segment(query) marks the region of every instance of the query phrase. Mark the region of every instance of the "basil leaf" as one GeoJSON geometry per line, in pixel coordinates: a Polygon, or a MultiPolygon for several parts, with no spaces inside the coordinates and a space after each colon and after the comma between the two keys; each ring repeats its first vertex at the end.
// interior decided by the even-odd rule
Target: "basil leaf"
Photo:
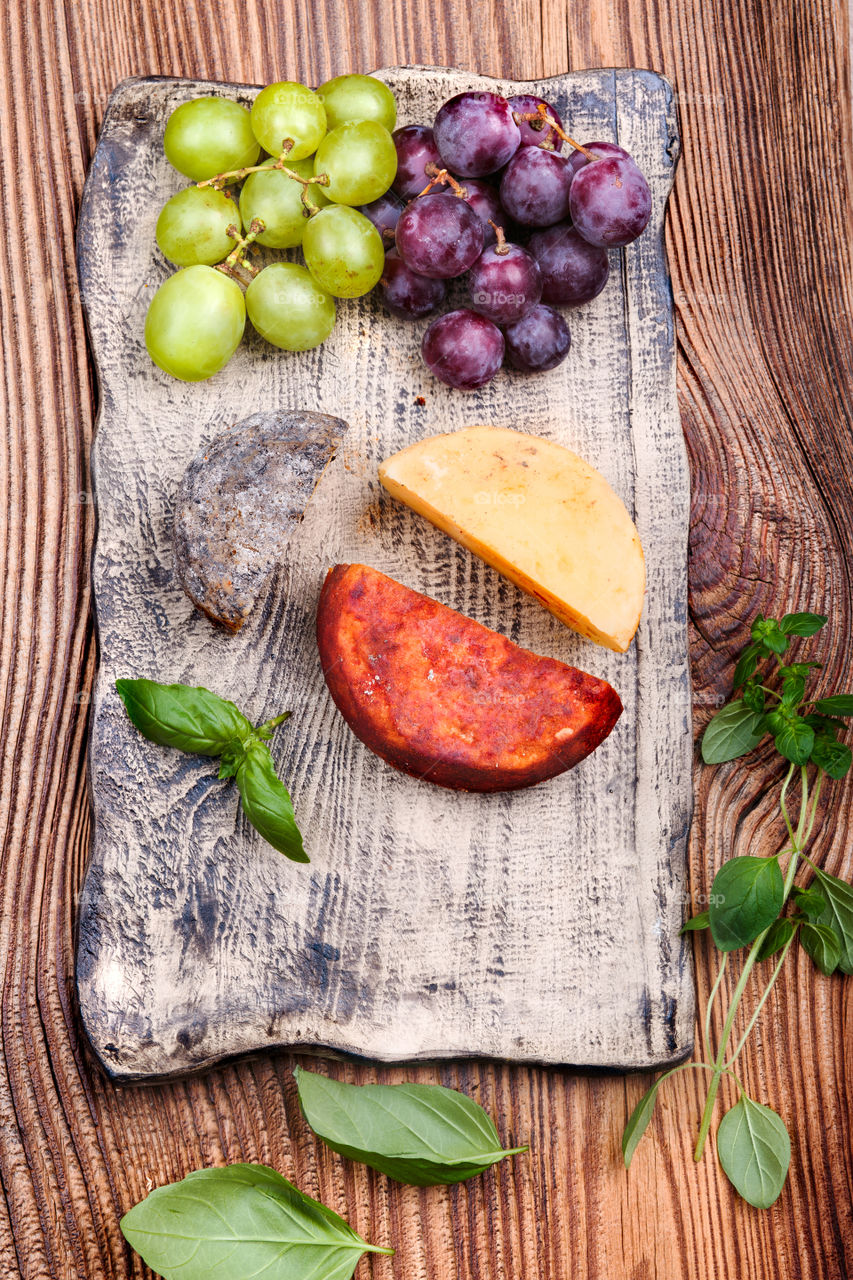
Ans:
{"type": "Polygon", "coordinates": [[[768,959],[783,949],[793,935],[796,927],[790,918],[778,918],[770,927],[757,953],[756,960],[759,964],[768,959]]]}
{"type": "Polygon", "coordinates": [[[766,655],[773,653],[781,656],[787,649],[789,642],[776,619],[765,619],[759,614],[751,629],[752,639],[758,643],[760,652],[766,655]]]}
{"type": "Polygon", "coordinates": [[[211,756],[220,755],[235,739],[239,742],[253,734],[252,725],[233,703],[221,698],[204,688],[177,684],[160,684],[148,679],[118,679],[115,686],[135,727],[147,738],[157,743],[187,752],[211,756]]]}
{"type": "Polygon", "coordinates": [[[214,1275],[240,1280],[262,1274],[287,1276],[289,1280],[349,1280],[363,1252],[393,1253],[392,1249],[369,1245],[332,1210],[307,1196],[273,1170],[261,1165],[238,1164],[196,1171],[178,1183],[156,1189],[123,1217],[120,1224],[124,1236],[151,1269],[167,1280],[209,1280],[214,1275]]]}
{"type": "Polygon", "coordinates": [[[814,704],[817,711],[825,715],[846,717],[853,716],[853,694],[839,694],[820,699],[814,704]]]}
{"type": "Polygon", "coordinates": [[[765,709],[765,694],[763,689],[755,684],[749,683],[744,686],[742,698],[745,706],[751,711],[759,715],[763,713],[765,709]]]}
{"type": "Polygon", "coordinates": [[[682,926],[680,930],[680,935],[692,931],[702,930],[709,927],[710,920],[708,911],[704,911],[688,919],[682,926]]]}
{"type": "Polygon", "coordinates": [[[748,944],[772,924],[779,914],[784,901],[784,882],[777,858],[743,856],[733,858],[726,862],[714,878],[711,892],[710,925],[715,944],[720,950],[729,951],[748,944]]]}
{"type": "Polygon", "coordinates": [[[297,1082],[300,1104],[309,1126],[334,1151],[379,1170],[395,1180],[414,1186],[457,1183],[476,1175],[507,1156],[528,1150],[527,1146],[503,1149],[493,1122],[478,1104],[460,1092],[439,1086],[408,1083],[397,1085],[352,1085],[297,1068],[293,1071],[297,1082]]]}
{"type": "Polygon", "coordinates": [[[306,863],[310,860],[304,849],[302,837],[296,822],[290,795],[276,774],[271,755],[266,744],[255,739],[247,745],[244,759],[237,769],[235,777],[241,797],[243,810],[250,822],[271,845],[293,861],[306,863]]]}
{"type": "Polygon", "coordinates": [[[780,623],[780,630],[787,635],[802,637],[812,636],[822,629],[828,620],[826,616],[808,612],[788,614],[783,617],[780,623]]]}
{"type": "Polygon", "coordinates": [[[712,718],[703,735],[701,752],[704,763],[711,764],[727,762],[746,754],[757,746],[764,734],[763,716],[745,706],[742,700],[738,699],[728,704],[712,718]]]}
{"type": "Polygon", "coordinates": [[[814,747],[810,759],[830,777],[837,780],[845,777],[853,763],[853,755],[849,746],[839,743],[824,735],[816,736],[814,747]]]}
{"type": "Polygon", "coordinates": [[[784,705],[793,707],[801,703],[805,690],[805,678],[800,674],[789,672],[783,677],[782,683],[783,693],[782,700],[784,705]]]}
{"type": "Polygon", "coordinates": [[[802,889],[795,886],[792,893],[798,910],[809,919],[817,921],[826,909],[826,899],[815,888],[802,889]]]}
{"type": "Polygon", "coordinates": [[[844,974],[853,974],[853,886],[821,870],[816,870],[816,876],[827,905],[817,922],[832,927],[840,943],[840,956],[838,967],[844,974]]]}
{"type": "Polygon", "coordinates": [[[740,1195],[750,1204],[758,1208],[769,1208],[782,1192],[790,1161],[790,1140],[783,1121],[773,1110],[753,1101],[744,1094],[738,1103],[724,1115],[717,1132],[717,1153],[724,1171],[740,1195]]]}
{"type": "Polygon", "coordinates": [[[760,648],[758,644],[752,643],[744,649],[736,665],[733,678],[733,688],[737,689],[748,681],[754,674],[760,658],[760,648]]]}
{"type": "Polygon", "coordinates": [[[622,1141],[622,1149],[625,1166],[628,1170],[637,1146],[646,1130],[654,1112],[660,1080],[657,1080],[642,1097],[632,1112],[623,1132],[622,1141]]]}
{"type": "Polygon", "coordinates": [[[805,921],[800,928],[800,942],[819,970],[828,976],[835,972],[841,957],[841,943],[833,928],[827,925],[805,921]]]}
{"type": "MultiPolygon", "coordinates": [[[[808,763],[815,744],[815,731],[798,717],[789,714],[783,718],[778,728],[771,726],[771,730],[774,734],[776,747],[780,754],[793,763],[800,765],[808,763]]],[[[782,712],[774,714],[782,717],[782,712]]]]}

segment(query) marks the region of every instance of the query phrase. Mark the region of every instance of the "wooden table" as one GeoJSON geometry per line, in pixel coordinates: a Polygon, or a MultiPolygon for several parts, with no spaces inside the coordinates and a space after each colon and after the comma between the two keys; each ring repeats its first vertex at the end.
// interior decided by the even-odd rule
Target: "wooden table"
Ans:
{"type": "MultiPolygon", "coordinates": [[[[2,762],[2,1070],[0,1076],[0,1275],[97,1279],[145,1274],[120,1237],[118,1216],[150,1188],[200,1165],[244,1159],[268,1161],[376,1240],[396,1242],[397,1257],[372,1264],[376,1280],[522,1280],[837,1277],[848,1275],[843,1253],[853,1245],[850,1061],[853,982],[819,977],[802,954],[788,964],[742,1063],[752,1094],[779,1107],[793,1134],[792,1175],[777,1206],[762,1214],[739,1201],[711,1156],[695,1167],[690,1155],[700,1100],[694,1073],[684,1073],[668,1088],[628,1177],[618,1155],[622,1124],[648,1080],[459,1063],[405,1073],[461,1087],[483,1101],[504,1129],[530,1136],[532,1153],[455,1190],[399,1188],[317,1146],[298,1117],[289,1055],[258,1057],[170,1086],[117,1089],[102,1079],[82,1041],[72,999],[74,907],[87,856],[86,721],[96,650],[89,614],[89,559],[95,522],[87,468],[95,402],[73,260],[76,209],[107,96],[122,76],[159,73],[259,82],[288,77],[316,83],[334,73],[402,63],[449,64],[522,79],[587,66],[647,65],[670,76],[678,94],[685,148],[670,209],[668,242],[678,318],[680,406],[693,469],[692,616],[697,729],[730,681],[730,660],[755,612],[814,607],[830,614],[826,679],[849,686],[853,594],[848,557],[853,537],[853,275],[850,186],[853,173],[847,9],[843,0],[770,7],[757,0],[549,3],[514,0],[304,3],[123,0],[0,6],[3,77],[0,121],[9,225],[0,257],[6,429],[0,463],[2,762]]],[[[690,883],[697,903],[724,856],[775,848],[778,780],[764,752],[753,767],[697,768],[690,883]]],[[[853,875],[849,779],[825,797],[816,855],[836,874],[853,875]]],[[[404,1072],[338,1067],[348,1080],[397,1079],[404,1072]]],[[[710,985],[707,942],[696,948],[700,1003],[710,985]]]]}

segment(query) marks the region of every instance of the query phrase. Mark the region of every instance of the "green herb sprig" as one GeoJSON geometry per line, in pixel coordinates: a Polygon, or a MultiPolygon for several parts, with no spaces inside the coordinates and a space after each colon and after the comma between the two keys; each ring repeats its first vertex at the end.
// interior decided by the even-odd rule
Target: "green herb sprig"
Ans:
{"type": "Polygon", "coordinates": [[[118,679],[116,688],[132,723],[149,740],[190,753],[220,758],[219,779],[235,777],[244,811],[250,822],[271,845],[294,862],[309,863],[295,818],[291,797],[276,774],[268,744],[276,728],[292,714],[286,712],[255,727],[239,710],[235,704],[203,688],[179,684],[161,684],[148,679],[118,679]]]}
{"type": "Polygon", "coordinates": [[[794,612],[778,620],[758,616],[734,671],[734,698],[715,715],[703,733],[702,756],[706,764],[726,763],[746,755],[771,734],[777,752],[789,763],[778,802],[788,840],[773,857],[739,856],[726,861],[713,879],[709,908],[685,922],[682,932],[708,930],[723,958],[705,1010],[704,1033],[709,1058],[681,1064],[658,1078],[636,1106],[624,1130],[622,1145],[626,1168],[651,1119],[661,1083],[681,1070],[694,1069],[711,1073],[694,1153],[697,1162],[703,1154],[722,1077],[734,1080],[740,1100],[723,1116],[715,1135],[720,1165],[740,1195],[755,1207],[767,1208],[777,1199],[785,1183],[790,1160],[790,1141],[783,1120],[770,1108],[753,1101],[733,1069],[791,949],[797,940],[822,973],[853,973],[853,886],[818,868],[805,852],[814,828],[823,779],[842,779],[851,767],[851,748],[839,740],[853,711],[853,694],[843,693],[808,699],[805,689],[818,662],[786,660],[792,638],[815,636],[828,621],[824,615],[794,612]],[[712,1012],[720,993],[730,952],[749,946],[728,1008],[715,1053],[710,1046],[712,1012]],[[736,1017],[752,970],[775,957],[775,964],[756,1007],[733,1050],[729,1050],[736,1017]],[[802,861],[815,873],[808,888],[794,882],[802,861]],[[792,818],[789,808],[791,792],[799,785],[799,810],[792,818]]]}

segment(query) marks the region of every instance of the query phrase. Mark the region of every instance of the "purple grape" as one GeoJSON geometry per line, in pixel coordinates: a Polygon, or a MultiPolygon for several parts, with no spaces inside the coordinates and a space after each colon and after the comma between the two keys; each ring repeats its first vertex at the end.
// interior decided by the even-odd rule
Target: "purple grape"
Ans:
{"type": "Polygon", "coordinates": [[[394,242],[395,231],[398,220],[406,206],[404,202],[390,190],[371,203],[359,207],[361,213],[365,215],[373,224],[379,232],[386,247],[394,242]]]}
{"type": "Polygon", "coordinates": [[[590,301],[602,291],[609,275],[609,262],[606,249],[590,245],[569,222],[536,233],[530,238],[528,249],[538,262],[543,279],[542,301],[550,304],[574,306],[590,301]]]}
{"type": "MultiPolygon", "coordinates": [[[[534,127],[536,122],[521,121],[519,125],[522,146],[541,146],[544,142],[559,150],[562,144],[560,136],[553,130],[547,127],[539,128],[534,127]]],[[[521,115],[535,113],[540,105],[547,107],[547,116],[562,128],[562,120],[554,107],[543,99],[532,95],[524,94],[512,97],[508,100],[512,112],[521,115]]]]}
{"type": "Polygon", "coordinates": [[[468,290],[474,309],[491,321],[502,326],[519,320],[538,304],[542,293],[542,279],[540,269],[534,257],[520,246],[505,244],[487,247],[469,271],[468,290]]]}
{"type": "Polygon", "coordinates": [[[564,360],[571,346],[570,331],[563,317],[550,307],[539,304],[522,318],[504,329],[507,360],[513,367],[524,372],[538,372],[550,370],[564,360]]]}
{"type": "Polygon", "coordinates": [[[547,227],[566,218],[569,212],[569,196],[572,180],[567,161],[556,153],[529,146],[520,149],[507,166],[500,187],[500,199],[505,210],[515,221],[524,226],[547,227]]]}
{"type": "Polygon", "coordinates": [[[505,345],[502,333],[491,321],[471,310],[459,308],[433,321],[426,330],[422,344],[422,353],[426,364],[434,375],[449,386],[464,390],[474,390],[487,384],[499,369],[503,360],[505,345]]]}
{"type": "MultiPolygon", "coordinates": [[[[603,158],[611,158],[632,159],[628,152],[616,144],[604,141],[598,141],[583,144],[585,149],[603,158]]],[[[574,150],[569,156],[567,161],[573,177],[578,170],[591,163],[581,150],[574,150]]]]}
{"type": "Polygon", "coordinates": [[[483,91],[462,93],[450,99],[438,111],[433,126],[436,143],[444,165],[453,173],[461,177],[480,177],[496,171],[508,162],[520,145],[520,131],[513,119],[509,101],[495,93],[483,91]]]}
{"type": "Polygon", "coordinates": [[[420,197],[409,204],[401,215],[396,228],[396,248],[406,265],[417,274],[433,278],[450,278],[460,275],[470,267],[484,249],[483,221],[468,203],[454,194],[439,192],[420,197]]]}
{"type": "Polygon", "coordinates": [[[392,189],[398,195],[404,199],[411,199],[420,194],[430,182],[430,178],[425,172],[426,164],[435,164],[441,167],[441,160],[432,129],[425,125],[410,125],[394,130],[393,137],[397,152],[398,166],[392,189]]]}
{"type": "Polygon", "coordinates": [[[465,179],[464,186],[467,201],[484,223],[484,248],[496,242],[496,234],[489,221],[507,228],[508,220],[500,202],[499,194],[494,187],[483,181],[475,179],[465,179]]]}
{"type": "Polygon", "coordinates": [[[645,178],[633,161],[619,158],[607,158],[588,163],[577,172],[571,185],[570,208],[571,216],[576,229],[590,244],[606,248],[621,247],[634,241],[645,228],[651,215],[651,193],[645,178]]]}
{"type": "Polygon", "coordinates": [[[380,283],[382,301],[390,313],[403,320],[417,320],[429,315],[443,302],[446,292],[445,281],[421,276],[410,270],[395,251],[391,250],[386,256],[385,265],[380,283]]]}

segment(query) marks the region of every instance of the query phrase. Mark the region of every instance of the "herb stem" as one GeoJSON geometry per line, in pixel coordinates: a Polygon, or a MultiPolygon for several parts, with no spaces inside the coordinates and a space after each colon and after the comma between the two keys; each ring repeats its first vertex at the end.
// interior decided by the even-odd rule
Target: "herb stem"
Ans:
{"type": "MultiPolygon", "coordinates": [[[[753,942],[733,995],[732,1000],[723,1028],[714,1067],[714,1073],[709,1088],[694,1152],[694,1160],[698,1162],[702,1158],[720,1082],[726,1063],[726,1051],[739,1005],[762,944],[769,930],[769,925],[753,942]]],[[[801,800],[798,826],[795,834],[790,821],[785,804],[785,794],[796,766],[791,763],[780,798],[780,806],[790,833],[792,850],[784,882],[783,906],[791,891],[801,848],[805,841],[809,795],[807,766],[801,766],[801,800]]],[[[816,810],[814,803],[809,828],[810,832],[816,810]]]]}
{"type": "Polygon", "coordinates": [[[713,1004],[715,1000],[725,973],[728,957],[728,953],[724,953],[717,977],[712,988],[707,1004],[706,1008],[704,1028],[706,1049],[710,1053],[711,1048],[710,1044],[711,1032],[711,1019],[713,1004]]]}
{"type": "Polygon", "coordinates": [[[796,937],[796,928],[782,950],[780,957],[774,969],[773,973],[757,1006],[735,1049],[725,1065],[730,1068],[739,1055],[755,1024],[776,980],[789,951],[796,937]]]}

